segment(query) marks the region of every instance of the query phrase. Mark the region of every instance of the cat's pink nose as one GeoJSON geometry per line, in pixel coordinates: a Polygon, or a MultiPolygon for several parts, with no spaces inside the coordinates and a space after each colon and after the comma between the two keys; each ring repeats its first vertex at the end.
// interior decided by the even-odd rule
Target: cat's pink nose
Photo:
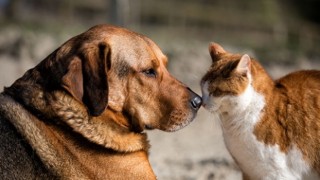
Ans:
{"type": "Polygon", "coordinates": [[[202,102],[202,106],[205,107],[206,107],[206,103],[204,102],[202,102]]]}

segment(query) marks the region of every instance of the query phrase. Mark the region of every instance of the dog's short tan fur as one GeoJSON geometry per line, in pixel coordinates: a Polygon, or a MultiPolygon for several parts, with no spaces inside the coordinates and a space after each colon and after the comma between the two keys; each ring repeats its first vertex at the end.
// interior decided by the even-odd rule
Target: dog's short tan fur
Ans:
{"type": "MultiPolygon", "coordinates": [[[[14,178],[18,176],[31,179],[40,177],[66,179],[156,179],[148,159],[148,152],[149,144],[144,129],[158,129],[166,131],[175,131],[185,126],[194,118],[202,100],[183,84],[172,77],[165,68],[167,60],[158,47],[149,39],[143,36],[125,29],[106,25],[99,25],[69,40],[35,67],[27,72],[10,87],[6,88],[0,96],[0,122],[9,127],[8,122],[15,126],[9,130],[16,129],[31,148],[32,155],[30,164],[20,164],[12,159],[0,156],[4,161],[0,162],[0,171],[6,171],[4,178],[14,178]],[[12,174],[6,169],[22,169],[20,175],[12,174]],[[45,170],[34,166],[35,163],[43,164],[45,170]],[[26,166],[35,167],[27,171],[26,166]],[[36,156],[41,162],[36,162],[36,156]],[[198,98],[195,104],[194,98],[198,98]]],[[[12,144],[6,143],[0,150],[3,154],[8,153],[7,147],[15,146],[14,141],[12,144]]],[[[30,153],[27,147],[21,154],[30,153]]],[[[2,137],[1,142],[5,142],[7,135],[2,137]]],[[[8,136],[13,139],[19,139],[18,134],[17,137],[8,136]]]]}

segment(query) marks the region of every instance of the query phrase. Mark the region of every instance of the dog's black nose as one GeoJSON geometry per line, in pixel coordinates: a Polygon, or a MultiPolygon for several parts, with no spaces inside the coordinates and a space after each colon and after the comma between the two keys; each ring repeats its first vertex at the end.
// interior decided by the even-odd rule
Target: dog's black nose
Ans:
{"type": "Polygon", "coordinates": [[[201,97],[194,92],[189,88],[188,89],[189,91],[191,96],[190,101],[191,107],[196,110],[197,110],[201,107],[202,103],[202,101],[201,97]]]}
{"type": "Polygon", "coordinates": [[[198,109],[199,109],[202,104],[202,100],[201,97],[197,96],[196,96],[191,100],[191,104],[193,108],[197,110],[198,109]]]}

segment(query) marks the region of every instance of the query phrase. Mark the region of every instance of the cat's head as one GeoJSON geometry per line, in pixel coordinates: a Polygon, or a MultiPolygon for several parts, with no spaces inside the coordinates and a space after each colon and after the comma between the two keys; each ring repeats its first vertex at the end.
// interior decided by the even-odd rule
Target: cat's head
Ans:
{"type": "Polygon", "coordinates": [[[203,104],[204,108],[212,112],[223,112],[240,108],[245,108],[250,101],[252,88],[250,84],[252,80],[250,71],[251,69],[251,58],[247,54],[243,55],[239,54],[233,54],[226,51],[218,44],[214,43],[210,43],[209,50],[212,60],[212,64],[207,73],[203,77],[201,81],[203,104]]]}

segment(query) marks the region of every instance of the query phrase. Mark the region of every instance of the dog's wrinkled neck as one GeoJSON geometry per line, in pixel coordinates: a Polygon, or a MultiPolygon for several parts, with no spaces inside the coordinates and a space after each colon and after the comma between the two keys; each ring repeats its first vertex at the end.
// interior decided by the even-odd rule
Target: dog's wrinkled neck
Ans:
{"type": "Polygon", "coordinates": [[[32,107],[34,103],[32,102],[34,95],[44,95],[39,92],[43,92],[42,85],[41,87],[41,82],[38,82],[39,78],[38,79],[39,73],[39,72],[35,70],[35,68],[28,70],[22,77],[18,79],[9,87],[5,87],[3,93],[10,96],[17,101],[28,108],[32,108],[32,107]]]}

